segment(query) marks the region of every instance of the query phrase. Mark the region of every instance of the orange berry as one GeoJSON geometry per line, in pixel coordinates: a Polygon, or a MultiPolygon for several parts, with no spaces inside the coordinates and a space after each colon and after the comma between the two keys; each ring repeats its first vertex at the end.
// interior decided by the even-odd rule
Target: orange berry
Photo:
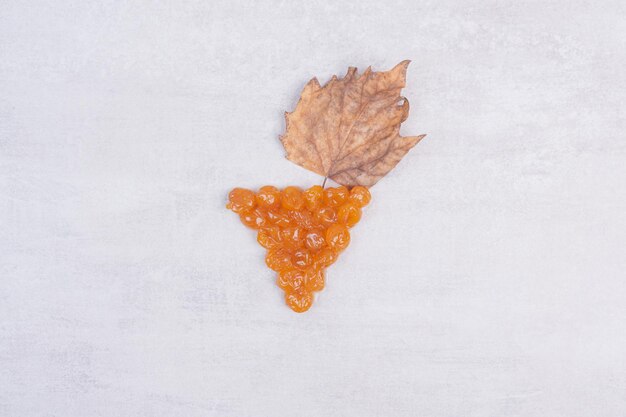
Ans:
{"type": "Polygon", "coordinates": [[[266,213],[256,207],[255,209],[249,211],[245,211],[240,213],[240,219],[243,224],[253,229],[257,229],[266,225],[267,223],[266,213]]]}
{"type": "Polygon", "coordinates": [[[295,269],[292,269],[279,272],[277,279],[277,283],[279,287],[285,291],[292,292],[299,289],[305,285],[306,275],[305,277],[305,272],[295,269]]]}
{"type": "Polygon", "coordinates": [[[294,221],[297,225],[307,229],[314,227],[316,224],[316,220],[313,216],[310,211],[303,209],[299,211],[293,210],[287,211],[287,215],[290,220],[294,221]]]}
{"type": "Polygon", "coordinates": [[[366,187],[360,186],[354,186],[350,192],[349,200],[354,203],[359,207],[364,207],[369,204],[371,199],[371,195],[369,191],[366,187]]]}
{"type": "Polygon", "coordinates": [[[360,185],[358,185],[350,190],[350,200],[354,203],[359,207],[363,207],[367,206],[372,198],[372,196],[367,188],[360,185]]]}
{"type": "Polygon", "coordinates": [[[312,294],[305,290],[301,289],[290,293],[285,293],[285,299],[288,306],[295,312],[301,313],[307,311],[311,307],[313,300],[312,294]]]}
{"type": "Polygon", "coordinates": [[[340,251],[344,249],[349,245],[350,241],[350,235],[348,230],[346,226],[338,224],[334,224],[329,227],[326,232],[326,241],[329,247],[334,249],[340,251]]]}
{"type": "Polygon", "coordinates": [[[298,187],[290,186],[285,188],[282,192],[281,197],[281,203],[282,207],[288,210],[300,210],[304,205],[304,198],[302,190],[298,187]]]}
{"type": "Polygon", "coordinates": [[[303,269],[311,265],[313,259],[309,251],[304,248],[302,248],[295,251],[292,256],[293,262],[296,267],[303,269]]]}
{"type": "Polygon", "coordinates": [[[259,244],[263,247],[267,249],[271,249],[280,246],[282,238],[280,229],[276,226],[266,226],[259,229],[257,236],[257,240],[259,244]]]}
{"type": "Polygon", "coordinates": [[[309,230],[305,236],[305,246],[311,250],[314,251],[320,250],[325,244],[325,240],[323,231],[319,229],[313,229],[309,230]]]}
{"type": "Polygon", "coordinates": [[[361,210],[356,204],[348,202],[344,204],[339,208],[338,213],[338,222],[347,226],[352,227],[360,221],[361,215],[361,210]]]}
{"type": "Polygon", "coordinates": [[[268,251],[265,260],[268,267],[273,270],[278,272],[287,270],[293,268],[291,256],[288,251],[283,248],[276,248],[268,251]]]}
{"type": "Polygon", "coordinates": [[[267,213],[267,217],[270,222],[281,228],[287,227],[293,224],[292,220],[288,217],[288,211],[281,208],[277,210],[275,209],[269,210],[267,213]]]}
{"type": "Polygon", "coordinates": [[[323,199],[325,204],[332,207],[337,207],[344,203],[349,197],[350,193],[348,189],[344,186],[340,186],[335,188],[329,188],[325,190],[323,199]]]}
{"type": "Polygon", "coordinates": [[[330,248],[326,247],[315,254],[314,259],[316,267],[320,268],[325,268],[333,264],[336,260],[338,255],[336,251],[330,248]]]}
{"type": "Polygon", "coordinates": [[[314,216],[318,222],[324,225],[328,226],[334,224],[337,220],[337,214],[334,208],[330,207],[321,207],[314,211],[314,216]]]}
{"type": "Polygon", "coordinates": [[[325,274],[323,269],[310,268],[305,275],[305,286],[306,290],[313,292],[314,291],[320,291],[324,289],[325,285],[325,274]]]}
{"type": "Polygon", "coordinates": [[[229,210],[230,209],[236,213],[241,213],[241,212],[250,210],[254,208],[256,204],[255,198],[255,194],[251,190],[240,188],[234,188],[229,194],[229,201],[226,206],[229,210]]]}
{"type": "Polygon", "coordinates": [[[306,204],[307,209],[312,210],[316,209],[321,203],[324,193],[324,189],[320,185],[316,185],[311,187],[304,192],[305,206],[306,204]]]}
{"type": "Polygon", "coordinates": [[[305,230],[300,227],[288,227],[281,230],[282,239],[286,246],[294,249],[298,249],[304,245],[305,230]]]}
{"type": "Polygon", "coordinates": [[[256,196],[256,202],[258,206],[265,208],[272,208],[277,207],[280,203],[280,191],[276,187],[272,186],[262,186],[256,196]]]}

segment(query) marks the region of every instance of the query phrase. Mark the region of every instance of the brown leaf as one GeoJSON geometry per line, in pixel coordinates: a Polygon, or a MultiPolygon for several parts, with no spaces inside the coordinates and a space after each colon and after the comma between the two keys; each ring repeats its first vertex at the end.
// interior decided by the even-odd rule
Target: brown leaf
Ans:
{"type": "Polygon", "coordinates": [[[409,115],[409,101],[399,95],[405,84],[407,66],[411,61],[405,60],[387,72],[374,72],[369,67],[359,76],[355,67],[350,67],[345,77],[339,80],[335,75],[323,88],[315,77],[304,87],[295,110],[286,114],[286,131],[281,140],[287,152],[287,158],[298,165],[329,178],[342,185],[351,186],[357,185],[372,186],[392,169],[404,156],[407,152],[425,136],[402,137],[399,133],[400,125],[409,115]]]}

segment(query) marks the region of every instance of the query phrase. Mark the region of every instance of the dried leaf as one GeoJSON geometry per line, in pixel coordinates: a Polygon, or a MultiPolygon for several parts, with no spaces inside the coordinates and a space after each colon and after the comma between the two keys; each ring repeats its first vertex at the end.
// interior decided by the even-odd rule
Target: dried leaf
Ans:
{"type": "Polygon", "coordinates": [[[287,158],[298,165],[329,178],[342,185],[351,186],[357,185],[372,186],[392,169],[404,156],[407,152],[425,136],[402,137],[399,133],[400,125],[409,116],[409,101],[399,95],[405,84],[407,66],[411,61],[405,60],[386,72],[373,72],[369,67],[359,76],[356,68],[350,67],[345,77],[339,80],[335,75],[323,88],[315,77],[308,82],[294,111],[286,114],[286,131],[281,140],[287,152],[287,158]]]}

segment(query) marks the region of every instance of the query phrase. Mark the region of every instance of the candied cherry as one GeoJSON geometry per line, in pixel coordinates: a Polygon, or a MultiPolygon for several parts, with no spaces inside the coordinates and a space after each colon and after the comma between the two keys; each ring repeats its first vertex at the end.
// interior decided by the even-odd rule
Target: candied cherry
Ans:
{"type": "Polygon", "coordinates": [[[276,187],[272,186],[262,186],[256,196],[256,204],[260,207],[267,209],[278,207],[280,204],[280,191],[276,187]]]}
{"type": "Polygon", "coordinates": [[[356,186],[351,189],[350,194],[349,200],[354,203],[360,208],[364,207],[368,205],[371,199],[371,195],[369,191],[366,187],[362,186],[356,186]]]}
{"type": "Polygon", "coordinates": [[[303,228],[297,226],[293,227],[288,227],[281,230],[282,239],[286,246],[295,249],[301,248],[304,245],[305,231],[303,228]]]}
{"type": "Polygon", "coordinates": [[[278,273],[277,282],[278,286],[285,291],[292,292],[299,289],[305,285],[306,280],[306,276],[305,272],[300,270],[294,269],[288,269],[290,270],[285,270],[278,273]]]}
{"type": "Polygon", "coordinates": [[[311,187],[304,192],[305,205],[308,210],[313,210],[317,208],[321,203],[324,193],[324,189],[320,185],[316,185],[311,187]]]}
{"type": "Polygon", "coordinates": [[[288,218],[294,222],[299,226],[307,229],[311,228],[315,226],[317,222],[313,215],[312,215],[310,211],[306,210],[302,210],[298,211],[294,210],[288,210],[287,213],[288,218]]]}
{"type": "Polygon", "coordinates": [[[256,201],[254,192],[250,190],[242,188],[234,188],[229,194],[229,201],[226,206],[229,209],[235,212],[235,213],[239,213],[253,209],[256,205],[256,201]]]}
{"type": "Polygon", "coordinates": [[[281,228],[287,227],[292,225],[293,221],[289,217],[289,211],[281,208],[277,210],[274,209],[267,211],[267,217],[270,222],[275,225],[281,228]]]}
{"type": "Polygon", "coordinates": [[[361,217],[361,210],[355,203],[348,202],[339,207],[337,216],[339,224],[344,224],[349,227],[352,227],[358,223],[361,217]]]}
{"type": "Polygon", "coordinates": [[[289,252],[283,248],[276,248],[268,251],[265,260],[268,267],[273,270],[278,272],[294,268],[293,267],[291,256],[289,252]]]}
{"type": "Polygon", "coordinates": [[[304,248],[302,248],[295,251],[292,256],[293,262],[296,267],[304,269],[312,264],[313,259],[311,255],[310,251],[304,248]]]}
{"type": "Polygon", "coordinates": [[[279,246],[281,244],[282,236],[279,227],[275,226],[265,226],[259,229],[257,236],[257,240],[259,244],[263,247],[267,249],[272,249],[279,246]]]}
{"type": "Polygon", "coordinates": [[[255,229],[259,229],[267,224],[266,212],[265,214],[261,209],[256,208],[252,210],[246,211],[240,213],[240,219],[243,224],[249,227],[255,229]]]}
{"type": "Polygon", "coordinates": [[[323,231],[320,229],[312,229],[308,230],[305,236],[305,246],[309,249],[313,251],[317,251],[321,249],[325,244],[325,239],[323,231]]]}
{"type": "Polygon", "coordinates": [[[288,306],[295,312],[301,313],[307,311],[311,306],[313,301],[313,297],[311,293],[301,288],[297,291],[285,293],[285,299],[288,306]]]}
{"type": "Polygon", "coordinates": [[[350,235],[348,230],[345,225],[338,224],[334,224],[329,227],[326,232],[326,241],[328,246],[338,251],[345,249],[350,243],[350,235]]]}
{"type": "Polygon", "coordinates": [[[338,255],[336,251],[327,247],[323,247],[319,252],[314,255],[314,261],[316,266],[320,268],[324,268],[328,267],[333,264],[336,260],[338,255]]]}
{"type": "Polygon", "coordinates": [[[350,193],[348,189],[344,186],[338,186],[340,187],[326,189],[324,192],[323,200],[326,205],[333,207],[337,207],[344,203],[349,197],[350,193]]]}
{"type": "Polygon", "coordinates": [[[331,207],[323,206],[325,207],[320,207],[314,211],[314,216],[317,221],[321,224],[327,226],[334,224],[337,220],[337,213],[335,209],[331,207]]]}
{"type": "Polygon", "coordinates": [[[324,289],[325,285],[325,274],[323,269],[311,268],[305,273],[305,289],[312,292],[315,291],[320,291],[324,289]]]}
{"type": "Polygon", "coordinates": [[[281,203],[282,207],[288,210],[300,210],[304,205],[304,198],[302,190],[298,187],[293,186],[289,186],[284,189],[281,194],[281,203]]]}

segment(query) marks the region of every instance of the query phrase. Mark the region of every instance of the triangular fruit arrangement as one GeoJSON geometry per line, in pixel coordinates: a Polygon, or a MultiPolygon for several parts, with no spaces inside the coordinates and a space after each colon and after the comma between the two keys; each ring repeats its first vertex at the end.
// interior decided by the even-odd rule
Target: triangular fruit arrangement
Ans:
{"type": "Polygon", "coordinates": [[[227,207],[238,214],[243,224],[257,231],[257,242],[267,250],[265,259],[267,266],[277,272],[277,284],[285,293],[286,304],[295,312],[306,312],[313,304],[314,294],[325,287],[325,271],[350,243],[350,229],[361,220],[361,211],[371,200],[369,189],[391,170],[423,136],[402,137],[399,133],[400,125],[409,115],[409,102],[399,94],[405,85],[407,67],[410,61],[403,61],[389,71],[375,72],[368,68],[360,76],[352,66],[343,78],[334,77],[322,87],[315,77],[305,85],[295,111],[286,114],[286,132],[280,138],[287,153],[287,159],[324,177],[323,185],[315,185],[305,190],[295,186],[290,186],[280,190],[272,186],[261,187],[257,192],[237,187],[230,192],[227,207]],[[328,178],[338,183],[338,187],[324,187],[328,178]]]}

